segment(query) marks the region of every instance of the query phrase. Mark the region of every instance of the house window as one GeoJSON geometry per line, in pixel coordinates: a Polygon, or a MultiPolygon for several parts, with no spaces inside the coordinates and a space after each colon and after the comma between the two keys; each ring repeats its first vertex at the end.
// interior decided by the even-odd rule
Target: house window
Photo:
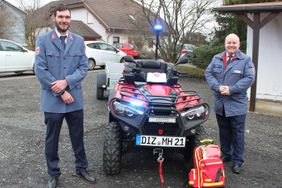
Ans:
{"type": "Polygon", "coordinates": [[[131,18],[131,20],[135,22],[136,20],[137,19],[133,16],[131,15],[127,15],[131,18]]]}
{"type": "Polygon", "coordinates": [[[120,37],[115,36],[114,38],[113,36],[113,44],[119,43],[120,41],[120,37]]]}
{"type": "Polygon", "coordinates": [[[91,17],[89,13],[87,11],[87,24],[93,24],[93,20],[92,22],[91,17]]]}

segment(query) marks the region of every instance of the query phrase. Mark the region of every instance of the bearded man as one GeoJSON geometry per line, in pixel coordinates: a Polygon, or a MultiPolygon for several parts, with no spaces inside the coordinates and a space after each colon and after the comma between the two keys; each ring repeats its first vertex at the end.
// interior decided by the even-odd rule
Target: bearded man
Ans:
{"type": "Polygon", "coordinates": [[[68,7],[60,5],[53,10],[53,20],[56,27],[52,30],[37,38],[36,45],[35,74],[41,85],[40,110],[44,112],[44,121],[46,126],[45,149],[45,154],[49,176],[48,187],[53,188],[57,186],[59,177],[61,173],[58,166],[59,160],[58,151],[58,147],[60,132],[64,119],[66,120],[69,130],[69,134],[75,158],[75,162],[76,172],[78,176],[92,183],[96,183],[96,178],[90,175],[87,170],[88,166],[88,162],[86,157],[83,139],[83,96],[81,83],[88,71],[88,60],[85,54],[85,49],[83,37],[68,31],[71,23],[71,13],[68,7]]]}

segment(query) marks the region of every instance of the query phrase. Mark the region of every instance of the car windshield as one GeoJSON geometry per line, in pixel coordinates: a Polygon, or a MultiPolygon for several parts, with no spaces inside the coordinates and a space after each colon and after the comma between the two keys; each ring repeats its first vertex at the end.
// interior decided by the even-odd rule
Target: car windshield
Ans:
{"type": "Polygon", "coordinates": [[[133,50],[137,50],[137,46],[134,44],[129,44],[129,47],[133,49],[133,50]]]}
{"type": "Polygon", "coordinates": [[[3,51],[24,51],[22,50],[24,49],[19,46],[10,42],[5,41],[1,41],[1,44],[3,51]]]}
{"type": "Polygon", "coordinates": [[[184,44],[183,47],[185,49],[192,51],[196,48],[196,46],[192,44],[184,44]]]}
{"type": "Polygon", "coordinates": [[[99,46],[101,50],[115,51],[115,48],[112,46],[108,44],[103,43],[99,43],[99,46]]]}
{"type": "Polygon", "coordinates": [[[113,44],[114,47],[119,48],[123,48],[124,47],[123,44],[119,43],[117,43],[113,44]]]}
{"type": "Polygon", "coordinates": [[[99,45],[95,43],[90,43],[85,45],[89,46],[88,47],[96,49],[100,49],[99,45]]]}

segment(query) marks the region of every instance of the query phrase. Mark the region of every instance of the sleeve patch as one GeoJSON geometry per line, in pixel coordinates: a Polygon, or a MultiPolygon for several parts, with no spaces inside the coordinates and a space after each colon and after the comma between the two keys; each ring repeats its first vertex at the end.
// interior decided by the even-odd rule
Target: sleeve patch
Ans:
{"type": "Polygon", "coordinates": [[[255,68],[252,68],[252,72],[254,76],[256,73],[256,72],[255,68]]]}
{"type": "Polygon", "coordinates": [[[36,47],[35,49],[35,53],[37,56],[40,52],[40,47],[36,47]]]}

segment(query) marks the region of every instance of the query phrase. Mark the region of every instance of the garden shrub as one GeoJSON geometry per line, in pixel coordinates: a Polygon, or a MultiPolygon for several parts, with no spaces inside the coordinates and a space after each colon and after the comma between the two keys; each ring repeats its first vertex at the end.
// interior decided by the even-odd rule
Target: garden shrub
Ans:
{"type": "Polygon", "coordinates": [[[220,52],[224,50],[224,47],[222,46],[211,46],[205,45],[207,46],[200,47],[194,50],[192,56],[190,58],[190,63],[191,63],[199,68],[204,69],[208,66],[212,59],[214,55],[215,55],[220,52]]]}

